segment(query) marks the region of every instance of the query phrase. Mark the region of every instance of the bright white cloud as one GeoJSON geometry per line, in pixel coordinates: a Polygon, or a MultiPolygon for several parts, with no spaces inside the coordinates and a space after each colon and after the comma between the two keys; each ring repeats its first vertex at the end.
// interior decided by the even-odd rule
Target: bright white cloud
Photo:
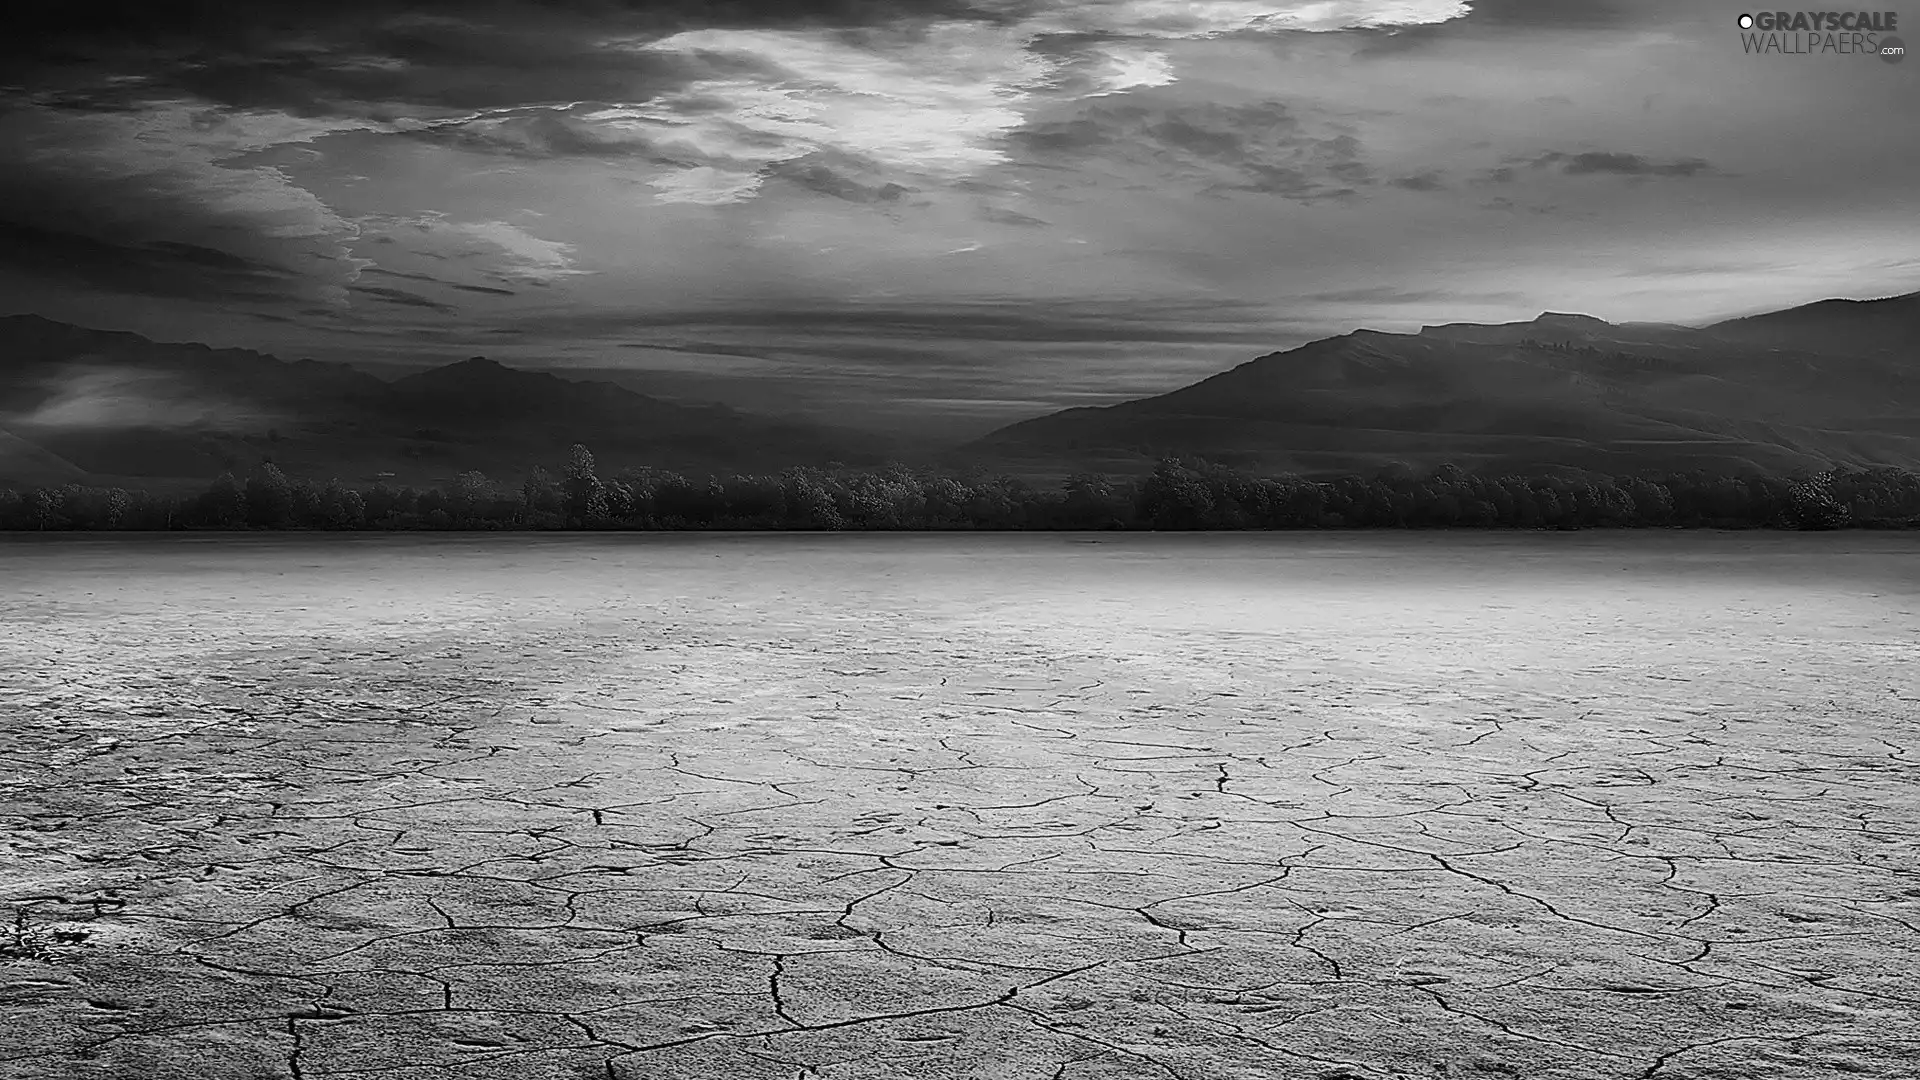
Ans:
{"type": "Polygon", "coordinates": [[[1168,85],[1176,80],[1171,62],[1163,52],[1137,45],[1116,44],[1103,46],[1095,50],[1093,78],[1098,87],[1087,96],[1099,96],[1134,89],[1168,85]]]}
{"type": "Polygon", "coordinates": [[[1469,4],[1452,0],[1325,0],[1281,5],[1270,0],[1069,0],[1034,16],[1026,25],[1032,33],[1081,33],[1154,38],[1194,38],[1250,30],[1330,31],[1355,28],[1434,23],[1466,15],[1469,4]]]}
{"type": "Polygon", "coordinates": [[[763,182],[758,171],[703,165],[659,174],[649,181],[660,201],[707,205],[718,205],[740,201],[754,194],[763,182]]]}
{"type": "Polygon", "coordinates": [[[533,281],[543,281],[590,272],[574,267],[572,245],[539,238],[507,222],[489,221],[449,225],[453,231],[484,241],[500,249],[505,255],[504,264],[496,271],[504,276],[533,281]]]}
{"type": "Polygon", "coordinates": [[[653,181],[663,200],[712,203],[735,201],[755,193],[763,167],[829,148],[923,177],[952,178],[967,175],[999,160],[992,140],[1023,122],[1017,105],[1051,76],[1054,65],[1025,48],[1030,36],[1017,29],[957,21],[937,24],[913,35],[888,35],[858,46],[823,32],[696,30],[640,46],[654,52],[714,52],[749,58],[782,74],[773,82],[734,78],[697,81],[679,92],[641,104],[598,111],[581,118],[607,131],[645,138],[663,155],[685,154],[690,160],[685,172],[653,181]]]}
{"type": "Polygon", "coordinates": [[[607,138],[644,140],[666,158],[683,157],[680,169],[651,182],[661,200],[712,204],[743,200],[756,192],[764,167],[826,149],[915,177],[948,180],[971,175],[1002,160],[1001,137],[1023,124],[1026,104],[1052,91],[1091,97],[1175,81],[1171,60],[1145,42],[1257,30],[1321,30],[1441,22],[1467,12],[1458,0],[1326,0],[1288,5],[1270,0],[1068,0],[1014,25],[952,20],[899,31],[875,32],[856,40],[818,30],[697,30],[627,46],[650,52],[726,55],[775,74],[759,79],[735,77],[698,81],[672,95],[586,114],[582,119],[607,138]],[[1107,38],[1067,55],[1035,48],[1041,38],[1062,33],[1107,38]]]}
{"type": "Polygon", "coordinates": [[[562,279],[596,273],[578,265],[576,245],[542,238],[511,222],[496,220],[456,220],[446,212],[432,211],[410,215],[370,214],[354,219],[364,239],[397,245],[381,254],[381,265],[392,267],[391,255],[396,250],[436,260],[455,260],[455,264],[482,276],[504,281],[546,284],[562,279]]]}

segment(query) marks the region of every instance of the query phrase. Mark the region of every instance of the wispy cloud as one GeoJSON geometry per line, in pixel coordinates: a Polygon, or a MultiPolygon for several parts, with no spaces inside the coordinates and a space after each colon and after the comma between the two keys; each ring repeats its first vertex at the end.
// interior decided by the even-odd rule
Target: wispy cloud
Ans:
{"type": "MultiPolygon", "coordinates": [[[[416,256],[441,260],[456,260],[469,271],[500,281],[541,285],[594,272],[577,264],[575,245],[541,238],[518,225],[500,220],[458,221],[439,211],[415,215],[373,214],[354,219],[365,242],[390,242],[416,256]]],[[[447,281],[447,285],[464,291],[511,295],[512,290],[447,281]]],[[[438,276],[413,272],[400,273],[382,266],[375,272],[417,280],[442,281],[438,276]]]]}
{"type": "Polygon", "coordinates": [[[443,313],[452,313],[458,310],[455,306],[436,301],[405,290],[380,286],[354,285],[350,290],[353,294],[395,305],[425,309],[443,313]]]}
{"type": "Polygon", "coordinates": [[[637,52],[732,60],[740,74],[694,80],[671,94],[583,113],[578,118],[600,143],[627,141],[667,167],[650,181],[663,201],[727,204],[757,194],[768,167],[824,150],[857,158],[904,177],[951,182],[1005,161],[1005,136],[1027,123],[1027,107],[1037,100],[1098,96],[1175,82],[1176,68],[1151,42],[1252,31],[1318,31],[1431,22],[1460,16],[1467,5],[1443,0],[1360,0],[1287,4],[1249,0],[1077,2],[1043,5],[1021,21],[950,20],[847,34],[819,30],[706,28],[630,44],[637,52]]]}
{"type": "Polygon", "coordinates": [[[1666,161],[1656,161],[1634,153],[1612,152],[1593,152],[1567,153],[1555,151],[1544,154],[1529,164],[1537,168],[1557,167],[1563,174],[1572,176],[1602,174],[1643,177],[1690,177],[1712,171],[1710,163],[1700,158],[1685,158],[1666,161]]]}
{"type": "Polygon", "coordinates": [[[453,230],[495,246],[504,256],[498,271],[502,276],[538,283],[549,282],[557,278],[589,273],[575,265],[572,245],[540,238],[511,223],[498,220],[449,225],[453,230]]]}
{"type": "Polygon", "coordinates": [[[1234,105],[1202,104],[1165,106],[1094,104],[1067,119],[1029,126],[1011,137],[1033,160],[1072,162],[1091,157],[1152,170],[1162,182],[1177,181],[1203,191],[1235,191],[1275,195],[1303,201],[1343,196],[1373,181],[1373,172],[1353,131],[1336,122],[1304,119],[1283,102],[1271,101],[1234,105]]]}
{"type": "Polygon", "coordinates": [[[1576,177],[1615,176],[1634,178],[1688,178],[1714,174],[1719,172],[1711,162],[1697,157],[1682,157],[1663,160],[1629,152],[1613,151],[1590,151],[1568,152],[1555,150],[1527,157],[1508,157],[1502,164],[1481,170],[1474,178],[1474,183],[1498,185],[1512,184],[1528,176],[1542,174],[1576,177]]]}
{"type": "Polygon", "coordinates": [[[200,276],[249,276],[255,288],[341,301],[341,288],[363,265],[348,252],[357,228],[275,167],[247,163],[248,156],[271,148],[308,143],[333,132],[363,128],[363,122],[306,119],[272,111],[217,108],[180,101],[152,102],[137,110],[103,112],[62,110],[35,100],[17,98],[0,110],[0,141],[9,151],[0,173],[0,220],[45,239],[60,235],[95,244],[130,249],[138,262],[187,264],[200,276]]]}
{"type": "Polygon", "coordinates": [[[1619,271],[1619,276],[1629,278],[1679,278],[1728,275],[1757,275],[1780,271],[1787,268],[1783,265],[1752,261],[1727,261],[1697,262],[1678,262],[1628,267],[1619,271]]]}

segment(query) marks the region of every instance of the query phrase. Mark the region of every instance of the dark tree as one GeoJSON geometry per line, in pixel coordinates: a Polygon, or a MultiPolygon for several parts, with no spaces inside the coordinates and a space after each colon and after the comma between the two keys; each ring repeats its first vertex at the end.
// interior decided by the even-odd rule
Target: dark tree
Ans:
{"type": "Polygon", "coordinates": [[[293,486],[284,473],[271,461],[259,465],[248,478],[245,489],[245,511],[247,523],[255,527],[281,528],[291,523],[293,514],[293,486]]]}
{"type": "Polygon", "coordinates": [[[214,480],[203,497],[202,515],[206,522],[217,528],[238,528],[246,522],[246,499],[238,483],[229,471],[222,474],[214,480]]]}
{"type": "Polygon", "coordinates": [[[562,485],[564,496],[564,512],[570,525],[604,525],[609,517],[609,507],[605,487],[595,473],[595,460],[588,448],[579,443],[571,447],[562,485]]]}

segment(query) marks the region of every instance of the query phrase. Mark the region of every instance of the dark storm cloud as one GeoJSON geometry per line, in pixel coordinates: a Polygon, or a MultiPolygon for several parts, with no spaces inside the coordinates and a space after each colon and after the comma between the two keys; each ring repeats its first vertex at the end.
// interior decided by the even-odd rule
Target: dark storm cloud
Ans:
{"type": "Polygon", "coordinates": [[[765,174],[810,192],[849,202],[860,203],[896,203],[911,193],[911,189],[894,182],[861,181],[851,174],[862,166],[852,161],[829,163],[829,154],[814,154],[802,158],[776,163],[766,168],[765,174]]]}
{"type": "Polygon", "coordinates": [[[234,119],[178,101],[159,102],[137,111],[49,108],[21,92],[0,92],[0,222],[18,238],[3,256],[8,263],[37,276],[129,294],[154,297],[300,298],[338,302],[357,265],[346,248],[355,230],[320,200],[275,169],[226,167],[221,163],[265,145],[302,142],[325,128],[279,114],[234,119]]]}
{"type": "Polygon", "coordinates": [[[488,295],[511,296],[518,294],[513,290],[488,286],[474,285],[450,281],[430,274],[398,271],[382,267],[366,267],[361,271],[362,275],[373,275],[434,284],[461,291],[488,295]]]}
{"type": "MultiPolygon", "coordinates": [[[[248,121],[270,113],[332,127],[296,141],[312,141],[352,129],[534,160],[597,158],[648,168],[657,201],[717,205],[793,190],[882,207],[934,182],[948,182],[995,164],[997,136],[1018,124],[1021,102],[1163,84],[1165,56],[1132,44],[1109,50],[1102,42],[1197,38],[1249,28],[1274,11],[1235,0],[1179,12],[1163,4],[1093,0],[559,0],[428,0],[400,5],[371,2],[131,4],[83,2],[37,10],[0,48],[39,108],[134,115],[157,106],[221,107],[248,121]],[[805,159],[815,151],[850,154],[889,173],[805,159]],[[901,137],[897,116],[913,116],[914,138],[901,137]],[[766,108],[772,96],[792,103],[787,113],[766,108]]],[[[1269,193],[1301,201],[1344,196],[1373,179],[1348,134],[1321,131],[1290,142],[1276,154],[1234,154],[1233,133],[1192,126],[1176,115],[1155,134],[1215,175],[1202,190],[1269,193]]],[[[1373,14],[1365,1],[1297,16],[1324,30],[1388,19],[1451,17],[1451,2],[1373,14]]],[[[337,142],[313,155],[328,161],[376,157],[366,144],[337,142]]],[[[244,155],[208,155],[221,166],[244,155]]]]}
{"type": "Polygon", "coordinates": [[[1483,170],[1473,179],[1479,184],[1512,184],[1529,173],[1549,172],[1569,176],[1620,176],[1640,178],[1689,178],[1716,173],[1716,169],[1710,162],[1699,158],[1656,160],[1636,153],[1603,151],[1576,152],[1549,151],[1527,159],[1508,159],[1508,163],[1483,170]]]}
{"type": "Polygon", "coordinates": [[[981,212],[981,218],[992,223],[1034,228],[1047,227],[1050,223],[1037,217],[1004,208],[988,207],[981,212]]]}
{"type": "Polygon", "coordinates": [[[1537,169],[1557,166],[1565,175],[1582,175],[1603,174],[1630,176],[1690,177],[1712,171],[1710,163],[1696,157],[1663,162],[1654,161],[1637,154],[1616,152],[1587,152],[1570,154],[1556,151],[1544,154],[1528,163],[1537,169]]]}
{"type": "Polygon", "coordinates": [[[47,100],[72,108],[124,109],[132,102],[184,96],[239,108],[276,108],[307,116],[337,115],[385,119],[413,115],[432,117],[473,111],[585,100],[625,100],[668,91],[704,73],[708,66],[677,56],[604,49],[585,31],[566,32],[550,26],[507,27],[451,23],[355,28],[324,39],[266,40],[252,46],[223,49],[209,43],[175,49],[162,44],[147,52],[110,51],[42,73],[33,84],[56,94],[47,100]]]}
{"type": "Polygon", "coordinates": [[[283,3],[248,2],[136,3],[115,1],[35,5],[14,15],[0,43],[0,59],[19,81],[55,96],[68,107],[116,108],[133,101],[185,94],[238,107],[274,107],[308,115],[373,115],[411,107],[468,110],[578,101],[639,101],[687,83],[722,58],[693,58],[602,47],[611,38],[655,39],[686,28],[862,28],[927,17],[1003,18],[1011,6],[948,0],[753,0],[749,2],[572,0],[384,3],[373,0],[283,3]]]}
{"type": "Polygon", "coordinates": [[[574,157],[604,158],[633,157],[663,162],[669,159],[654,152],[651,141],[607,138],[598,128],[556,108],[532,107],[481,117],[466,117],[435,123],[407,133],[412,138],[460,149],[528,158],[574,157]]]}
{"type": "MultiPolygon", "coordinates": [[[[0,60],[12,85],[32,87],[41,103],[71,110],[125,110],[153,100],[194,100],[238,108],[267,108],[313,117],[452,119],[462,114],[587,102],[642,102],[704,79],[754,72],[752,58],[642,50],[620,46],[694,29],[826,29],[857,36],[864,29],[948,16],[991,22],[1019,16],[1021,4],[946,0],[466,0],[299,2],[82,2],[36,5],[14,14],[0,42],[0,60]]],[[[629,154],[637,148],[604,140],[562,117],[535,116],[489,135],[440,130],[442,138],[515,154],[629,154]]]]}
{"type": "Polygon", "coordinates": [[[187,300],[281,300],[296,292],[297,275],[279,267],[186,242],[162,240],[120,243],[78,233],[0,220],[0,268],[27,275],[111,291],[187,300]]]}
{"type": "Polygon", "coordinates": [[[351,287],[350,291],[355,294],[392,304],[425,309],[443,313],[453,313],[459,310],[456,307],[430,299],[408,291],[386,287],[357,285],[351,287]]]}
{"type": "Polygon", "coordinates": [[[511,325],[545,337],[671,335],[654,341],[672,340],[683,346],[712,331],[754,330],[785,346],[819,334],[856,334],[878,338],[944,341],[959,339],[1046,342],[1270,342],[1273,327],[1291,321],[1273,316],[1267,305],[1241,301],[1034,301],[1015,296],[988,301],[905,305],[835,304],[804,308],[737,308],[625,313],[613,312],[529,316],[514,320],[511,325]]]}
{"type": "Polygon", "coordinates": [[[429,274],[406,272],[380,267],[368,267],[362,270],[362,274],[389,277],[400,279],[441,284],[448,284],[441,279],[429,274]]]}
{"type": "Polygon", "coordinates": [[[1008,139],[1039,161],[1096,157],[1148,167],[1165,177],[1199,182],[1201,190],[1264,193],[1304,202],[1353,194],[1355,188],[1373,183],[1374,175],[1357,138],[1337,124],[1314,123],[1297,116],[1286,104],[1271,101],[1237,106],[1210,104],[1152,107],[1136,105],[1096,105],[1069,119],[1033,125],[1011,134],[1008,139]]]}
{"type": "MultiPolygon", "coordinates": [[[[1038,357],[1074,357],[1042,377],[1101,389],[1147,369],[1164,374],[1363,324],[1388,328],[1562,306],[1669,318],[1746,301],[1753,288],[1832,290],[1854,261],[1899,269],[1885,223],[1912,201],[1895,187],[1914,145],[1881,92],[1863,94],[1833,67],[1742,64],[1725,19],[1709,34],[1654,0],[1479,0],[1465,19],[1441,0],[1303,0],[1290,6],[1333,32],[1261,31],[1241,19],[1259,0],[1053,0],[1045,13],[993,0],[998,25],[914,26],[920,17],[983,16],[969,2],[617,3],[612,0],[110,4],[82,2],[28,10],[40,29],[0,39],[0,158],[0,220],[24,237],[0,232],[4,278],[80,283],[19,304],[192,327],[189,337],[351,356],[412,357],[461,342],[519,352],[528,364],[657,361],[617,345],[788,357],[862,381],[885,364],[975,366],[983,401],[1029,394],[1038,357]],[[1356,44],[1443,40],[1402,64],[1350,62],[1356,44]],[[1696,262],[1787,266],[1763,281],[1673,268],[1696,262]],[[1429,32],[1338,29],[1418,13],[1445,24],[1429,32]],[[1209,296],[1250,303],[1171,306],[1134,298],[1209,296]],[[1752,221],[1805,220],[1807,233],[1775,237],[1752,221]],[[175,296],[240,301],[168,315],[175,296]],[[245,316],[268,297],[292,328],[245,316]],[[1676,205],[1682,187],[1716,196],[1676,205]],[[1339,201],[1377,192],[1361,213],[1339,201]]],[[[923,378],[905,399],[952,396],[923,378]]]]}
{"type": "Polygon", "coordinates": [[[1025,9],[1016,4],[962,0],[517,0],[291,0],[269,4],[248,0],[190,0],[159,4],[148,0],[72,0],[66,3],[38,5],[14,14],[14,47],[46,52],[112,45],[125,47],[183,40],[237,44],[379,23],[395,14],[511,24],[543,17],[666,33],[691,24],[732,28],[817,26],[857,27],[888,23],[903,17],[1012,18],[1025,9]]]}

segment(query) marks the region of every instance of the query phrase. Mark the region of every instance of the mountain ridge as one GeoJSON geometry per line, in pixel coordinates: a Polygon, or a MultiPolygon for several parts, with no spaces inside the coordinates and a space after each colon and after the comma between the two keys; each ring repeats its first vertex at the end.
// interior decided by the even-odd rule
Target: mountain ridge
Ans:
{"type": "MultiPolygon", "coordinates": [[[[1074,468],[1137,471],[1157,456],[1202,456],[1243,467],[1304,473],[1361,472],[1397,464],[1430,467],[1449,462],[1471,468],[1526,472],[1561,470],[1616,473],[1693,468],[1738,472],[1806,472],[1838,464],[1920,466],[1920,377],[1897,349],[1861,349],[1849,339],[1818,350],[1767,343],[1765,323],[1692,328],[1642,323],[1615,324],[1587,315],[1545,312],[1526,322],[1438,324],[1407,334],[1362,329],[1268,354],[1169,392],[1104,406],[1079,407],[1008,425],[972,444],[971,451],[1006,463],[1048,458],[1074,468]]],[[[1881,324],[1876,341],[1893,335],[1881,324]]]]}
{"type": "Polygon", "coordinates": [[[0,483],[66,482],[75,479],[194,480],[272,459],[290,471],[367,478],[389,473],[404,481],[433,479],[471,468],[505,475],[564,460],[568,444],[585,441],[614,467],[638,465],[705,470],[880,459],[883,448],[860,434],[727,408],[669,402],[610,382],[576,380],[477,356],[386,379],[344,363],[306,359],[289,361],[258,351],[155,341],[130,332],[93,330],[32,315],[0,316],[0,347],[8,358],[0,386],[0,483]]]}
{"type": "Polygon", "coordinates": [[[1720,337],[1824,353],[1863,353],[1884,355],[1920,349],[1920,292],[1870,299],[1831,298],[1787,309],[1718,322],[1704,329],[1720,337]]]}
{"type": "MultiPolygon", "coordinates": [[[[1808,472],[1834,465],[1920,465],[1920,293],[1869,300],[1829,300],[1697,327],[1609,321],[1578,312],[1548,311],[1518,323],[1436,323],[1407,334],[1362,328],[1260,356],[1166,393],[1106,405],[1075,407],[1011,424],[944,454],[945,463],[1035,474],[1085,470],[1138,474],[1162,456],[1202,456],[1242,468],[1324,475],[1394,466],[1619,473],[1697,468],[1730,472],[1808,472]]],[[[386,379],[348,364],[149,339],[131,332],[93,330],[32,315],[0,316],[0,483],[67,482],[86,478],[195,479],[269,459],[306,474],[436,480],[472,468],[507,477],[562,458],[571,442],[587,442],[610,468],[648,465],[710,473],[828,463],[874,464],[899,454],[871,436],[803,421],[663,400],[622,385],[471,357],[386,379]]]]}

